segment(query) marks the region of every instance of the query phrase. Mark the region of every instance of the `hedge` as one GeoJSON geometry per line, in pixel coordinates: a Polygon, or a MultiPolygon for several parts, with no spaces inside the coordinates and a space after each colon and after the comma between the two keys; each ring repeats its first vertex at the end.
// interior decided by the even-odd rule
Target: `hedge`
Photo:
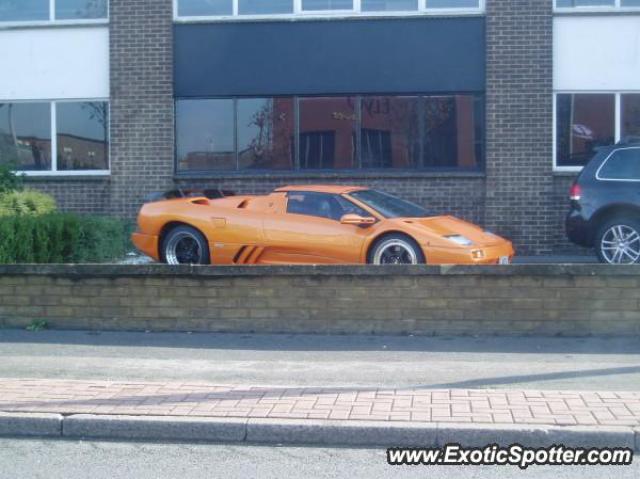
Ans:
{"type": "Polygon", "coordinates": [[[107,262],[123,258],[128,248],[128,235],[130,228],[128,224],[121,220],[105,217],[78,215],[70,213],[50,213],[36,216],[28,215],[0,216],[0,263],[56,263],[107,262]]]}

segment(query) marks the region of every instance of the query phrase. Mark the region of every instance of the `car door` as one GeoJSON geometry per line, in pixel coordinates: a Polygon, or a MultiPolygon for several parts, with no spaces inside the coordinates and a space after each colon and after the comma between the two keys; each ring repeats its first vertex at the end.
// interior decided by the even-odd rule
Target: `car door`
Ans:
{"type": "Polygon", "coordinates": [[[332,194],[302,191],[298,192],[293,191],[287,193],[285,208],[281,215],[266,216],[264,223],[264,232],[268,250],[263,257],[273,263],[355,263],[360,262],[361,251],[367,234],[366,229],[353,225],[344,225],[339,222],[345,210],[341,203],[344,199],[332,194]]]}

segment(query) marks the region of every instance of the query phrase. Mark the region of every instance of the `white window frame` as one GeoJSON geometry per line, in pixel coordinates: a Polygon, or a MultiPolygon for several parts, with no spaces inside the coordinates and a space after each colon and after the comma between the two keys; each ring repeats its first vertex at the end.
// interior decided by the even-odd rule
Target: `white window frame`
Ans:
{"type": "Polygon", "coordinates": [[[49,0],[49,16],[48,20],[35,20],[13,21],[4,21],[0,20],[0,30],[9,28],[24,27],[37,27],[60,26],[89,25],[106,25],[109,23],[110,7],[110,1],[107,0],[107,8],[106,17],[93,19],[55,19],[55,4],[56,0],[49,0]]]}
{"type": "Polygon", "coordinates": [[[585,90],[581,91],[571,90],[558,90],[553,93],[553,107],[552,119],[553,139],[552,143],[553,153],[553,172],[581,172],[584,166],[561,166],[557,164],[557,96],[561,94],[607,94],[614,95],[615,106],[614,113],[614,143],[621,142],[622,118],[621,119],[622,112],[621,103],[622,95],[631,94],[640,94],[640,90],[624,91],[600,90],[602,91],[592,90],[585,90]]]}
{"type": "Polygon", "coordinates": [[[111,157],[111,121],[107,127],[107,140],[108,148],[107,153],[108,169],[92,170],[57,170],[57,103],[64,103],[101,102],[106,102],[108,110],[108,117],[111,118],[111,105],[108,98],[89,98],[87,99],[59,99],[53,100],[49,99],[27,100],[6,100],[6,103],[20,104],[31,103],[48,103],[50,107],[51,159],[51,168],[48,170],[16,170],[17,174],[33,177],[70,176],[106,176],[110,175],[111,157]]]}
{"type": "Polygon", "coordinates": [[[353,0],[353,8],[348,10],[331,10],[303,11],[302,6],[302,0],[293,0],[293,13],[277,14],[239,15],[239,0],[232,0],[232,15],[184,16],[178,16],[178,4],[180,0],[173,0],[173,16],[174,22],[185,23],[192,23],[218,21],[241,21],[264,20],[299,19],[330,18],[371,17],[404,17],[427,16],[458,16],[481,15],[485,12],[486,0],[478,0],[478,8],[428,8],[428,0],[418,0],[418,9],[414,11],[382,11],[378,12],[362,11],[362,0],[353,0]]]}
{"type": "Polygon", "coordinates": [[[553,7],[554,12],[559,13],[595,13],[618,12],[636,12],[640,11],[640,6],[632,7],[622,7],[622,0],[615,0],[615,5],[586,6],[564,7],[557,7],[557,0],[554,0],[553,7]]]}

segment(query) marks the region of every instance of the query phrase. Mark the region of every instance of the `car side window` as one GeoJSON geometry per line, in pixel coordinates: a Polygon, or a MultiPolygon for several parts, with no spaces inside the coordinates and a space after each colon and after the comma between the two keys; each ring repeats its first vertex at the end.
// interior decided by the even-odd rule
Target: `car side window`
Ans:
{"type": "Polygon", "coordinates": [[[640,180],[640,148],[621,148],[613,152],[605,161],[597,173],[598,179],[607,180],[640,180]]]}
{"type": "Polygon", "coordinates": [[[313,192],[290,192],[287,196],[287,213],[320,217],[339,221],[343,215],[350,213],[357,214],[364,216],[370,216],[367,212],[345,199],[337,195],[313,192]]]}

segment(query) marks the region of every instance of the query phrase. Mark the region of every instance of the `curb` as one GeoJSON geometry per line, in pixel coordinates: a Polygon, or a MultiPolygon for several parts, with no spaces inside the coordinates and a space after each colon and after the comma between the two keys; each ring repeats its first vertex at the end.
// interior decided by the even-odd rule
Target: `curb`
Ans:
{"type": "Polygon", "coordinates": [[[148,440],[216,442],[330,446],[384,447],[407,446],[436,447],[455,442],[470,447],[480,447],[491,443],[508,444],[518,443],[524,446],[539,447],[561,444],[574,447],[628,447],[640,453],[640,428],[622,427],[489,424],[439,423],[412,423],[396,421],[349,421],[329,420],[193,417],[108,415],[77,414],[67,415],[40,413],[0,413],[0,437],[50,437],[125,440],[148,440]]]}

